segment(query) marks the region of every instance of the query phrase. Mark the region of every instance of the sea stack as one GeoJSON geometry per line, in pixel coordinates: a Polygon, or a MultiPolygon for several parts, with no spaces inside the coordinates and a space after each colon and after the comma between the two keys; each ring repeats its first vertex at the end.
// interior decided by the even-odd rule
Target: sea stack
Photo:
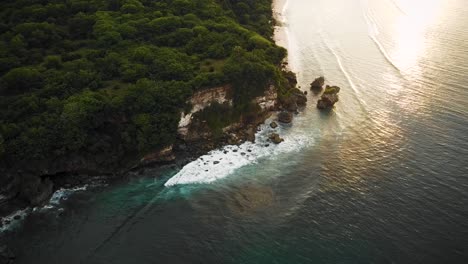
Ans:
{"type": "Polygon", "coordinates": [[[317,104],[317,108],[322,109],[328,109],[333,107],[335,103],[339,101],[338,94],[340,90],[340,87],[336,86],[327,86],[324,92],[319,100],[318,100],[317,104]]]}
{"type": "Polygon", "coordinates": [[[279,136],[280,135],[276,133],[272,133],[271,135],[270,133],[269,139],[275,144],[279,144],[285,140],[279,136]]]}
{"type": "Polygon", "coordinates": [[[322,76],[317,78],[311,83],[311,89],[314,90],[320,90],[322,89],[324,84],[325,84],[325,78],[322,76]]]}
{"type": "Polygon", "coordinates": [[[278,113],[278,121],[284,123],[291,123],[293,118],[293,117],[292,113],[285,111],[278,113]]]}

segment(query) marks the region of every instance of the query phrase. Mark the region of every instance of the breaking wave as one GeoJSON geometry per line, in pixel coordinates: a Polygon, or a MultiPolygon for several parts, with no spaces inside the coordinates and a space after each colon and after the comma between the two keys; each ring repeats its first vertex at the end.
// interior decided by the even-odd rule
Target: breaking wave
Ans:
{"type": "Polygon", "coordinates": [[[238,169],[247,165],[257,163],[262,159],[275,157],[279,154],[293,152],[309,146],[313,144],[314,140],[308,133],[290,133],[289,127],[285,125],[281,125],[277,128],[273,129],[269,126],[269,122],[265,122],[267,123],[260,126],[260,130],[256,135],[255,143],[250,142],[246,142],[238,146],[234,145],[229,145],[220,149],[214,150],[190,163],[185,166],[174,176],[165,183],[165,186],[172,186],[180,184],[209,183],[228,176],[238,169]],[[277,145],[270,142],[268,136],[273,132],[278,133],[285,141],[277,145]]]}

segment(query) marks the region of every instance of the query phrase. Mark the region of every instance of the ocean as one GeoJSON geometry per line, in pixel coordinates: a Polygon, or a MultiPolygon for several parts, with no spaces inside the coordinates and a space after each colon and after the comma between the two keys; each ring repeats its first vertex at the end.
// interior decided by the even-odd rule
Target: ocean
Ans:
{"type": "Polygon", "coordinates": [[[17,249],[18,263],[331,263],[468,263],[468,6],[465,0],[287,0],[274,3],[280,24],[276,34],[278,43],[288,49],[288,66],[296,73],[302,90],[308,91],[308,106],[297,115],[291,125],[282,125],[277,129],[285,141],[278,145],[265,146],[270,129],[267,122],[257,134],[255,142],[216,150],[188,164],[184,168],[168,167],[162,170],[148,170],[144,176],[133,177],[107,187],[79,188],[74,191],[61,190],[48,207],[34,210],[7,236],[13,248],[17,249]],[[323,112],[315,108],[318,95],[309,91],[309,85],[316,77],[324,75],[327,84],[341,86],[340,100],[332,111],[323,112]]]}

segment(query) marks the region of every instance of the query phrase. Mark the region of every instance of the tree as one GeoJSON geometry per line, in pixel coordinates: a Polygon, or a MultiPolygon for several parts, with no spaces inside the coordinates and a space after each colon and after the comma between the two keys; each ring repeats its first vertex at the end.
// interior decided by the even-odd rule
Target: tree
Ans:
{"type": "Polygon", "coordinates": [[[2,158],[5,152],[4,140],[2,135],[0,133],[0,159],[2,158]]]}
{"type": "Polygon", "coordinates": [[[62,64],[62,61],[60,56],[56,55],[49,55],[51,56],[47,56],[44,61],[44,67],[48,68],[49,69],[53,69],[51,68],[57,69],[61,68],[62,64]]]}
{"type": "Polygon", "coordinates": [[[31,90],[40,88],[42,84],[42,76],[40,72],[36,68],[28,67],[22,67],[13,69],[3,76],[2,81],[4,87],[0,90],[0,94],[6,94],[8,95],[22,93],[27,91],[31,91],[31,90]]]}
{"type": "Polygon", "coordinates": [[[137,13],[143,10],[144,8],[144,7],[140,1],[136,0],[126,0],[124,4],[120,7],[121,12],[126,13],[137,13]]]}
{"type": "Polygon", "coordinates": [[[106,98],[95,92],[86,91],[82,93],[72,96],[66,100],[63,107],[63,111],[60,117],[60,126],[63,138],[63,143],[66,148],[70,150],[78,150],[86,146],[86,142],[88,138],[89,132],[98,127],[103,122],[107,104],[106,98]]]}

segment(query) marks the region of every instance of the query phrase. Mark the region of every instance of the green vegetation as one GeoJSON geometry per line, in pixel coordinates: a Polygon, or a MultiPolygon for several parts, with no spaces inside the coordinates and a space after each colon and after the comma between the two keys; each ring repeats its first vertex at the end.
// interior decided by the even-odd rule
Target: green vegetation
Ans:
{"type": "Polygon", "coordinates": [[[272,25],[271,0],[51,0],[5,0],[0,3],[0,166],[17,167],[32,161],[52,161],[61,155],[109,153],[109,163],[162,147],[175,141],[177,126],[181,110],[187,107],[184,102],[196,90],[227,83],[234,84],[235,108],[228,119],[210,118],[212,127],[219,127],[249,108],[249,101],[273,83],[280,87],[286,82],[278,66],[287,53],[272,42],[272,25]]]}
{"type": "Polygon", "coordinates": [[[340,90],[340,88],[336,86],[327,86],[323,94],[334,94],[339,92],[340,90]]]}
{"type": "Polygon", "coordinates": [[[194,119],[200,120],[204,120],[210,129],[213,133],[214,137],[217,138],[222,135],[222,129],[232,123],[236,121],[240,118],[241,112],[237,109],[235,109],[226,104],[213,103],[213,104],[206,108],[196,113],[195,114],[194,119]]]}

